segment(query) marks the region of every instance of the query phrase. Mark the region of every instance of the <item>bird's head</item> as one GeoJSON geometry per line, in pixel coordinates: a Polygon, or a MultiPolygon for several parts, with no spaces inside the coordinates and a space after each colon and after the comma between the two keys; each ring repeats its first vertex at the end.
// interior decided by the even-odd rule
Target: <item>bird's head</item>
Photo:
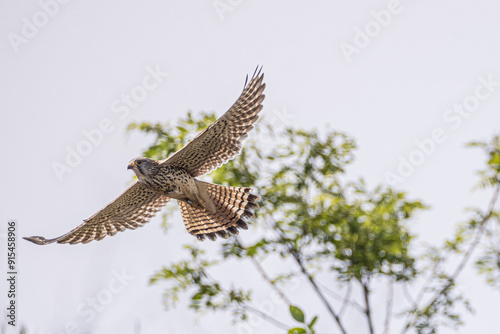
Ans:
{"type": "Polygon", "coordinates": [[[158,161],[149,158],[143,157],[139,157],[141,158],[136,158],[131,160],[127,168],[128,169],[132,169],[140,181],[145,181],[151,176],[155,175],[159,169],[159,165],[158,161]]]}

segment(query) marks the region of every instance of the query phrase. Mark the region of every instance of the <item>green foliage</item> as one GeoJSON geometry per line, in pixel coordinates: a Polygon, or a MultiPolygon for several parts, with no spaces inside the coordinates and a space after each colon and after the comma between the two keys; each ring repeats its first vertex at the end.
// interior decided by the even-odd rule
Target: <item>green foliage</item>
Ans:
{"type": "Polygon", "coordinates": [[[407,201],[403,193],[380,187],[370,193],[362,181],[343,185],[342,178],[345,168],[353,159],[352,151],[355,147],[354,141],[342,133],[334,132],[321,136],[315,131],[307,132],[302,130],[288,129],[280,135],[271,131],[265,136],[277,144],[266,149],[258,147],[258,142],[250,143],[242,155],[229,164],[212,173],[213,182],[254,187],[262,198],[258,212],[259,221],[264,221],[275,233],[274,238],[265,237],[247,246],[246,252],[230,241],[224,244],[225,257],[267,256],[277,253],[286,258],[291,252],[308,254],[301,261],[327,264],[341,275],[344,280],[355,278],[361,281],[362,275],[375,274],[395,275],[399,281],[414,275],[413,260],[408,254],[408,246],[412,238],[403,222],[410,218],[415,210],[424,208],[419,201],[407,201]],[[307,250],[314,249],[314,254],[307,250]]]}
{"type": "MultiPolygon", "coordinates": [[[[500,212],[491,207],[488,217],[496,222],[493,224],[485,225],[479,227],[484,229],[486,235],[486,239],[483,243],[482,252],[475,263],[477,269],[479,273],[484,275],[488,284],[500,290],[500,212]]],[[[487,154],[487,167],[479,172],[481,178],[478,186],[484,188],[495,188],[495,196],[498,196],[500,184],[500,136],[496,136],[489,142],[479,142],[473,143],[470,145],[482,148],[487,154]]]]}
{"type": "Polygon", "coordinates": [[[294,319],[299,322],[304,323],[305,316],[302,310],[295,306],[291,305],[289,306],[290,312],[291,314],[294,319]]]}
{"type": "MultiPolygon", "coordinates": [[[[313,334],[315,333],[314,326],[318,318],[316,315],[309,323],[306,327],[295,327],[289,330],[288,329],[288,334],[313,334]]],[[[305,319],[305,315],[303,311],[298,307],[290,304],[289,309],[290,313],[294,320],[300,323],[300,324],[304,324],[306,323],[305,319]]]]}
{"type": "Polygon", "coordinates": [[[194,246],[185,245],[185,249],[189,252],[190,258],[176,263],[169,267],[165,267],[153,275],[150,280],[150,284],[154,284],[161,280],[169,280],[175,282],[172,286],[165,289],[164,296],[164,303],[167,309],[175,305],[179,298],[179,294],[188,290],[192,291],[189,307],[197,311],[210,310],[221,310],[232,309],[235,315],[238,315],[244,318],[247,315],[238,308],[250,299],[250,292],[246,292],[240,289],[225,289],[208,274],[207,269],[217,264],[217,261],[209,261],[204,258],[204,251],[194,246]],[[195,287],[195,289],[189,288],[195,287]]]}
{"type": "Polygon", "coordinates": [[[488,284],[497,288],[500,289],[500,250],[498,244],[498,236],[491,236],[491,238],[496,238],[497,244],[490,244],[489,247],[485,247],[482,253],[476,261],[475,265],[479,273],[484,275],[488,284]]]}
{"type": "Polygon", "coordinates": [[[474,142],[468,145],[475,147],[479,147],[486,151],[487,155],[487,168],[479,172],[481,178],[479,186],[485,188],[490,187],[494,187],[498,185],[500,181],[500,136],[496,136],[489,142],[474,142]]]}
{"type": "MultiPolygon", "coordinates": [[[[190,294],[189,307],[198,312],[225,310],[232,311],[236,320],[246,320],[251,312],[292,333],[314,333],[318,317],[306,322],[304,308],[292,304],[281,290],[293,277],[300,277],[309,281],[314,292],[327,309],[341,332],[346,333],[341,314],[333,309],[325,294],[328,289],[319,285],[317,277],[320,273],[345,286],[357,284],[364,299],[363,305],[344,296],[342,304],[359,309],[368,320],[371,332],[370,292],[372,282],[382,280],[403,286],[425,281],[421,291],[401,314],[407,320],[404,332],[412,329],[419,333],[435,333],[442,324],[456,327],[461,324],[460,307],[471,310],[468,302],[455,288],[455,280],[467,262],[476,246],[487,221],[499,216],[493,209],[486,213],[476,209],[469,221],[460,225],[454,237],[448,240],[440,247],[429,247],[423,256],[418,256],[415,251],[414,237],[409,230],[409,221],[425,206],[419,201],[408,200],[405,193],[383,186],[370,190],[362,180],[346,181],[345,170],[354,158],[355,142],[349,136],[335,131],[321,132],[290,128],[279,131],[264,119],[259,122],[240,155],[207,176],[208,181],[224,185],[253,187],[261,199],[252,224],[253,228],[240,237],[246,241],[233,237],[223,241],[219,239],[220,257],[209,259],[197,242],[196,246],[186,246],[187,259],[169,265],[154,274],[150,283],[168,282],[164,297],[165,305],[172,308],[183,294],[190,294]],[[246,291],[236,287],[227,288],[209,273],[214,266],[223,266],[230,260],[250,261],[265,282],[287,302],[292,318],[299,326],[286,324],[253,307],[251,290],[246,291]],[[269,275],[260,264],[267,258],[276,258],[296,263],[294,267],[285,272],[269,275]],[[450,256],[458,256],[459,266],[450,274],[444,268],[450,256]]],[[[181,118],[176,125],[166,124],[134,123],[129,126],[129,131],[139,131],[154,135],[153,144],[144,152],[145,156],[157,159],[164,159],[184,145],[198,133],[215,120],[215,114],[205,113],[195,116],[188,112],[187,118],[181,118]]],[[[488,152],[488,168],[481,172],[481,186],[497,186],[499,182],[500,162],[499,137],[491,143],[475,143],[488,152]]],[[[481,272],[485,273],[491,282],[497,282],[500,265],[498,249],[489,249],[476,263],[481,272]]]]}
{"type": "Polygon", "coordinates": [[[407,328],[414,327],[418,333],[437,333],[440,326],[447,325],[456,328],[464,324],[457,310],[461,305],[469,312],[474,311],[465,296],[456,291],[456,280],[476,249],[481,245],[483,250],[475,262],[476,267],[480,273],[485,275],[488,283],[494,286],[500,287],[500,242],[498,230],[498,221],[499,213],[495,208],[500,190],[500,137],[494,137],[491,142],[477,142],[469,145],[482,148],[486,153],[488,158],[485,169],[479,172],[480,178],[478,186],[482,188],[494,188],[493,197],[488,208],[484,211],[478,208],[468,209],[472,216],[466,221],[459,224],[453,237],[445,241],[442,247],[429,247],[424,255],[424,260],[427,265],[426,270],[432,284],[422,289],[414,306],[406,311],[410,319],[407,323],[407,328]],[[455,258],[460,262],[451,274],[445,270],[445,264],[455,258]],[[430,301],[417,306],[421,300],[430,296],[430,301]]]}

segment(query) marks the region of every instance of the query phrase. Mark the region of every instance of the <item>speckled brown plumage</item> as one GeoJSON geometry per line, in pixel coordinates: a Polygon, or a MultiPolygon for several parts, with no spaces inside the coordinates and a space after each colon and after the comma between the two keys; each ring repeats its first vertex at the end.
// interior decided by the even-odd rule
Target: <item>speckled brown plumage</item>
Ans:
{"type": "Polygon", "coordinates": [[[167,159],[163,161],[163,164],[182,168],[189,172],[191,176],[196,177],[207,173],[219,167],[241,152],[241,140],[247,137],[247,133],[252,129],[254,124],[258,118],[259,113],[263,107],[262,102],[266,96],[263,93],[265,86],[263,82],[263,77],[260,72],[256,72],[249,84],[245,88],[239,98],[227,112],[185,146],[167,159]]]}
{"type": "Polygon", "coordinates": [[[196,236],[200,240],[204,240],[205,236],[214,241],[217,235],[223,238],[228,238],[227,232],[234,234],[238,234],[238,228],[247,229],[248,227],[246,221],[254,216],[253,210],[257,207],[256,201],[258,197],[250,193],[252,188],[227,187],[213,184],[205,183],[209,194],[217,209],[214,213],[202,207],[197,207],[183,202],[179,202],[181,212],[187,231],[196,236]]]}
{"type": "Polygon", "coordinates": [[[245,87],[239,98],[227,112],[181,149],[165,160],[157,161],[147,158],[136,158],[131,161],[128,168],[133,170],[139,179],[115,200],[71,231],[57,238],[49,239],[38,236],[24,238],[39,245],[54,243],[87,243],[93,240],[101,240],[107,235],[111,236],[126,229],[135,229],[142,226],[151,220],[171,198],[178,200],[183,220],[187,231],[202,241],[206,237],[214,241],[217,235],[226,239],[230,234],[237,234],[239,228],[248,229],[247,221],[254,216],[253,210],[257,207],[257,196],[250,194],[251,188],[228,187],[199,181],[195,177],[205,174],[217,168],[241,152],[241,142],[252,128],[262,108],[265,85],[260,70],[256,70],[249,83],[245,82],[245,87]]]}
{"type": "Polygon", "coordinates": [[[144,225],[171,199],[166,196],[162,195],[155,191],[150,189],[139,183],[136,182],[123,192],[118,198],[89,218],[85,220],[82,224],[62,236],[52,239],[46,239],[40,236],[26,237],[25,239],[41,245],[49,244],[54,242],[75,244],[78,243],[87,243],[93,240],[101,240],[108,235],[112,236],[126,229],[135,229],[144,225]]]}

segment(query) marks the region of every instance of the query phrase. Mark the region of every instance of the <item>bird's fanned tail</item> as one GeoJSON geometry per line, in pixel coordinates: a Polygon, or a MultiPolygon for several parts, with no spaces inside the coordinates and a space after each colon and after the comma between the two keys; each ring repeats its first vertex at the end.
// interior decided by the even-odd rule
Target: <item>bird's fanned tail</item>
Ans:
{"type": "Polygon", "coordinates": [[[258,206],[256,202],[258,197],[250,193],[253,189],[242,187],[232,187],[224,186],[202,182],[197,180],[198,185],[204,186],[213,202],[216,208],[215,213],[198,205],[192,205],[182,201],[178,201],[184,223],[186,228],[189,233],[195,236],[200,240],[204,240],[206,236],[211,240],[215,240],[217,236],[224,238],[229,238],[228,232],[232,234],[238,234],[238,229],[248,229],[247,220],[254,216],[253,210],[258,206]]]}

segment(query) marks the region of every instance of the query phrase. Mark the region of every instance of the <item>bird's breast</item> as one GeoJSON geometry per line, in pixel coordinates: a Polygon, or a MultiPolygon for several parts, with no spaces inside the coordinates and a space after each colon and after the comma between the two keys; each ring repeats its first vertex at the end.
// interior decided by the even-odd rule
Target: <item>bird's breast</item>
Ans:
{"type": "Polygon", "coordinates": [[[149,178],[149,186],[153,187],[154,189],[172,197],[177,199],[177,196],[173,196],[173,194],[187,194],[192,192],[196,187],[194,182],[194,178],[187,173],[184,169],[166,166],[159,169],[157,174],[149,178]]]}

